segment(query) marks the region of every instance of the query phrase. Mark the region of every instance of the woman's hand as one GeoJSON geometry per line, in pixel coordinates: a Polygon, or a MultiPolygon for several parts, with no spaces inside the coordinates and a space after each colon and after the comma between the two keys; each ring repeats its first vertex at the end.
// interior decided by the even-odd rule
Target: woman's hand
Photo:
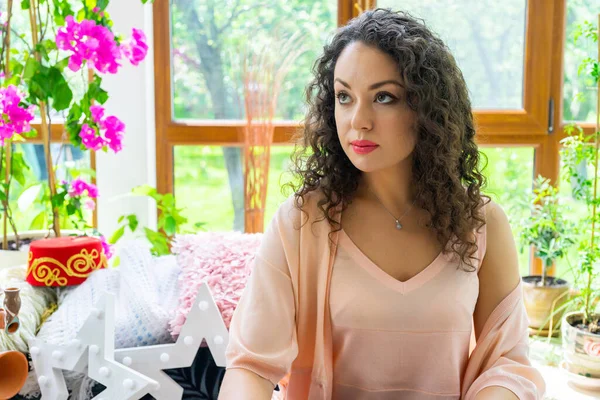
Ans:
{"type": "Polygon", "coordinates": [[[519,400],[519,398],[511,391],[503,387],[497,386],[489,386],[478,392],[476,396],[475,395],[475,400],[519,400]]]}

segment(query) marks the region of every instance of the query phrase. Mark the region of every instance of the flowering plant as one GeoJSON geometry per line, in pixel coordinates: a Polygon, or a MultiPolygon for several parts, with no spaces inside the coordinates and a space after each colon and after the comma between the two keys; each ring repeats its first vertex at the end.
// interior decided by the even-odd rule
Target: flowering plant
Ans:
{"type": "MultiPolygon", "coordinates": [[[[25,173],[30,166],[15,144],[35,138],[42,140],[45,157],[46,185],[35,198],[44,205],[44,211],[33,219],[32,225],[44,227],[60,236],[61,226],[69,225],[85,233],[102,237],[89,223],[86,215],[95,208],[95,201],[99,194],[95,185],[91,181],[94,172],[69,169],[64,178],[57,182],[56,167],[65,147],[70,146],[76,149],[93,152],[100,151],[118,153],[122,148],[125,125],[116,115],[108,115],[103,106],[110,96],[102,87],[102,75],[116,74],[126,61],[135,66],[145,59],[148,49],[144,32],[134,28],[129,37],[125,38],[112,31],[113,22],[106,10],[110,0],[84,0],[77,6],[70,0],[21,0],[19,9],[13,0],[7,0],[7,10],[0,11],[0,147],[0,202],[4,218],[4,235],[3,248],[7,249],[8,223],[14,234],[17,247],[19,239],[13,211],[14,203],[10,193],[16,182],[25,187],[25,173]],[[60,141],[53,137],[51,117],[57,115],[65,120],[60,141]],[[60,151],[54,162],[51,147],[53,141],[60,143],[60,151]],[[74,86],[71,77],[80,72],[82,89],[74,86]],[[39,132],[32,128],[33,119],[39,117],[39,132]]],[[[110,249],[104,240],[106,253],[110,257],[110,249]]]]}

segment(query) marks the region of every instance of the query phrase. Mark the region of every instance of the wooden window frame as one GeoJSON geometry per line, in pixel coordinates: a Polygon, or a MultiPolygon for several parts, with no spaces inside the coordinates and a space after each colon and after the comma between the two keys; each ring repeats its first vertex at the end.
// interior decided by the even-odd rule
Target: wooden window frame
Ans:
{"type": "MultiPolygon", "coordinates": [[[[563,117],[563,74],[566,10],[566,0],[527,0],[526,31],[524,51],[523,108],[510,110],[474,109],[474,116],[478,131],[476,139],[480,147],[533,147],[535,151],[534,169],[532,177],[542,174],[556,184],[559,180],[559,154],[560,140],[565,137],[563,117]]],[[[204,145],[237,146],[243,145],[240,127],[244,125],[244,121],[174,121],[172,109],[170,2],[161,2],[153,4],[155,88],[155,100],[157,188],[160,193],[172,193],[174,189],[174,145],[204,145]]],[[[376,8],[376,0],[338,0],[338,25],[342,25],[357,15],[359,8],[376,8]]],[[[298,124],[287,122],[275,123],[274,144],[289,143],[292,134],[298,128],[298,124]]],[[[583,124],[587,133],[595,129],[592,124],[583,124]]],[[[532,274],[541,272],[532,270],[532,274]]]]}

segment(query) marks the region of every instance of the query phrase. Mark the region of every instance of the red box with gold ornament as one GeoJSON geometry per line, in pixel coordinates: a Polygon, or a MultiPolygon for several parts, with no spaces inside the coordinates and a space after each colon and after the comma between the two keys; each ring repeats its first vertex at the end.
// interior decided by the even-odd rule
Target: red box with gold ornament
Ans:
{"type": "Polygon", "coordinates": [[[85,236],[69,236],[65,237],[42,239],[31,242],[28,261],[27,282],[34,286],[67,286],[80,284],[86,280],[89,274],[98,269],[107,268],[107,259],[104,253],[101,240],[97,238],[85,236]]]}

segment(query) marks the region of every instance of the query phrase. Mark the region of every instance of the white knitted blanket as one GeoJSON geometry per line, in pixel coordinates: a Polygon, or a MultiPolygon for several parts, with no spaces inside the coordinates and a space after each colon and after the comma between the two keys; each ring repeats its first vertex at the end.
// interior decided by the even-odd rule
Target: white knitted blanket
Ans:
{"type": "MultiPolygon", "coordinates": [[[[79,286],[62,290],[58,300],[59,308],[42,326],[37,337],[49,343],[65,344],[72,340],[87,318],[90,310],[105,290],[116,295],[115,347],[119,348],[154,345],[173,342],[168,330],[168,324],[172,317],[177,306],[178,292],[177,280],[179,271],[174,255],[156,258],[151,255],[148,245],[143,241],[132,241],[123,245],[120,255],[121,262],[118,268],[99,270],[91,274],[86,281],[79,286]]],[[[70,399],[74,400],[91,398],[91,387],[95,383],[84,374],[64,370],[65,379],[71,394],[70,399]]],[[[21,394],[27,397],[39,396],[39,387],[32,372],[21,394]]]]}

